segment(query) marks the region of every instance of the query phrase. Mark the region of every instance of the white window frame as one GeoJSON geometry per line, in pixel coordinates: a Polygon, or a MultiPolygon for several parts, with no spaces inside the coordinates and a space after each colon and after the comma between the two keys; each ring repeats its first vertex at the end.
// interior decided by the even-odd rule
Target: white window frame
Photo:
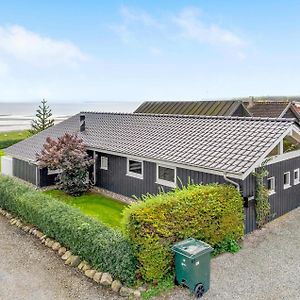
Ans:
{"type": "Polygon", "coordinates": [[[293,173],[293,181],[294,185],[296,185],[300,183],[300,169],[298,168],[299,169],[295,169],[293,173]],[[298,173],[298,179],[295,179],[295,173],[298,173]]]}
{"type": "Polygon", "coordinates": [[[143,179],[144,168],[143,164],[144,164],[142,160],[135,159],[133,158],[127,157],[127,168],[126,175],[132,177],[139,179],[143,179]],[[129,169],[129,161],[133,161],[141,163],[141,174],[135,173],[136,172],[131,172],[129,169]]]}
{"type": "Polygon", "coordinates": [[[271,195],[272,195],[276,193],[275,188],[276,190],[276,183],[274,175],[273,177],[271,177],[267,178],[267,181],[271,180],[271,189],[268,190],[270,196],[271,195]]]}
{"type": "Polygon", "coordinates": [[[108,170],[108,157],[106,156],[100,156],[100,169],[103,170],[108,170]]]}
{"type": "Polygon", "coordinates": [[[160,164],[156,164],[156,183],[161,185],[169,187],[174,188],[178,185],[176,183],[177,179],[177,172],[176,167],[173,167],[169,165],[160,164]],[[174,180],[173,182],[165,180],[159,178],[159,167],[162,167],[172,169],[174,170],[174,180]]]}
{"type": "MultiPolygon", "coordinates": [[[[287,173],[288,177],[288,183],[285,184],[285,182],[283,188],[286,189],[290,188],[291,186],[291,179],[290,172],[284,172],[284,177],[287,173]]],[[[284,179],[283,177],[283,181],[284,183],[284,179]]]]}
{"type": "Polygon", "coordinates": [[[62,173],[64,171],[62,169],[58,169],[52,170],[48,168],[47,176],[48,175],[54,175],[62,173]]]}

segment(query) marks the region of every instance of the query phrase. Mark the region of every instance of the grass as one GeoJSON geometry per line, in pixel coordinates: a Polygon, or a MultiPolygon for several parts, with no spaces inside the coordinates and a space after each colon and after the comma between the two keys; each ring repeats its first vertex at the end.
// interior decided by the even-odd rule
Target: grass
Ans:
{"type": "Polygon", "coordinates": [[[68,204],[78,208],[85,214],[99,220],[109,226],[116,229],[120,229],[121,225],[122,211],[128,205],[121,202],[104,196],[99,194],[93,193],[88,193],[78,197],[73,197],[64,193],[63,191],[59,190],[48,190],[50,191],[45,191],[45,193],[68,204]]]}
{"type": "Polygon", "coordinates": [[[1,148],[0,150],[0,172],[1,170],[1,156],[4,156],[5,154],[3,150],[1,148]]]}
{"type": "Polygon", "coordinates": [[[19,131],[16,131],[0,132],[0,141],[4,141],[14,139],[24,139],[28,137],[30,135],[28,130],[23,130],[19,131]]]}

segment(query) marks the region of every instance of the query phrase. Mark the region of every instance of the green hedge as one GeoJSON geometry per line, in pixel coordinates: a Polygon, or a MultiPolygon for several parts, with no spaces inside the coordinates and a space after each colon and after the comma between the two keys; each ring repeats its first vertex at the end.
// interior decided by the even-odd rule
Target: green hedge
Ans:
{"type": "Polygon", "coordinates": [[[4,140],[0,140],[0,149],[4,149],[13,145],[23,140],[25,138],[20,138],[18,139],[12,139],[4,140]]]}
{"type": "Polygon", "coordinates": [[[213,246],[223,245],[229,241],[237,241],[243,236],[244,230],[244,222],[243,201],[241,195],[234,187],[227,185],[190,185],[182,189],[178,189],[169,193],[152,196],[148,196],[138,203],[128,207],[124,213],[124,227],[125,233],[131,241],[134,250],[139,263],[139,274],[147,281],[155,281],[163,278],[173,269],[173,255],[170,249],[173,244],[186,238],[191,237],[205,241],[213,246]]]}
{"type": "Polygon", "coordinates": [[[10,211],[29,223],[34,224],[47,235],[53,238],[69,248],[83,259],[87,260],[93,266],[101,271],[110,273],[115,277],[128,284],[132,284],[135,280],[136,262],[131,248],[127,240],[118,232],[97,221],[82,214],[79,210],[49,196],[45,195],[22,183],[14,179],[2,176],[0,176],[0,207],[10,211]]]}

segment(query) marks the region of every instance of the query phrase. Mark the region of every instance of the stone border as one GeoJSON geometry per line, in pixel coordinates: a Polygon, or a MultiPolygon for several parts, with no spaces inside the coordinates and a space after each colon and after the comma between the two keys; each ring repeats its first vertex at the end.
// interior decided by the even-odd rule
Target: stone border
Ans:
{"type": "Polygon", "coordinates": [[[134,289],[123,286],[119,280],[114,280],[111,274],[103,272],[103,273],[98,271],[94,269],[85,261],[81,261],[80,257],[72,254],[72,252],[55,240],[48,237],[35,226],[24,222],[19,218],[15,217],[10,213],[0,207],[0,214],[6,217],[11,225],[14,225],[19,228],[25,232],[30,234],[34,236],[40,240],[42,244],[43,244],[57,253],[61,258],[67,266],[78,268],[87,278],[91,279],[94,283],[99,284],[107,288],[110,288],[113,292],[117,293],[122,297],[132,298],[137,299],[141,299],[141,292],[145,291],[145,288],[134,289]]]}

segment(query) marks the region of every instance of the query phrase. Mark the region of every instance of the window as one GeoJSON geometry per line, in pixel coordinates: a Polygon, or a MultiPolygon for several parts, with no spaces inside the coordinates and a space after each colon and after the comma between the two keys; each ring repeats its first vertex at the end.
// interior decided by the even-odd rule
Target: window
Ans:
{"type": "Polygon", "coordinates": [[[61,169],[57,169],[53,170],[48,168],[48,173],[46,174],[51,175],[53,175],[62,173],[62,170],[61,169]]]}
{"type": "Polygon", "coordinates": [[[267,179],[267,188],[269,192],[269,195],[271,195],[275,193],[275,177],[271,177],[267,179]]]}
{"type": "Polygon", "coordinates": [[[158,165],[157,166],[157,183],[159,183],[159,184],[171,187],[176,187],[176,169],[168,166],[158,165]]]}
{"type": "Polygon", "coordinates": [[[100,161],[100,169],[104,170],[108,170],[108,158],[104,156],[101,156],[100,161]]]}
{"type": "Polygon", "coordinates": [[[294,185],[296,185],[300,183],[300,176],[299,178],[300,173],[299,169],[300,168],[294,170],[294,185]]]}
{"type": "Polygon", "coordinates": [[[143,162],[141,161],[131,159],[127,159],[127,175],[130,176],[135,177],[141,179],[143,178],[143,162]]]}
{"type": "Polygon", "coordinates": [[[290,172],[286,172],[285,174],[284,172],[284,189],[286,189],[290,187],[291,186],[290,183],[290,172]]]}

